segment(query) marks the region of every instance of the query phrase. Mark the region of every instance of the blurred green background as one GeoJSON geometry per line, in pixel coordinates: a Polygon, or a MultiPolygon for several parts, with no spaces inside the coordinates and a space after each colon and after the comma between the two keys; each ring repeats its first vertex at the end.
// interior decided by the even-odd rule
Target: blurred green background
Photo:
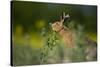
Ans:
{"type": "Polygon", "coordinates": [[[65,4],[49,3],[30,2],[20,1],[12,1],[11,4],[11,9],[12,15],[11,13],[12,29],[12,35],[13,57],[13,65],[21,65],[36,64],[40,64],[40,60],[38,56],[40,56],[40,50],[43,46],[44,45],[46,40],[45,39],[42,35],[47,32],[49,32],[50,28],[50,23],[52,23],[57,20],[59,20],[62,12],[68,13],[70,15],[70,19],[63,23],[66,25],[71,22],[73,22],[76,24],[74,25],[80,24],[84,27],[84,31],[92,40],[97,41],[97,7],[95,6],[85,5],[81,5],[65,4]]]}

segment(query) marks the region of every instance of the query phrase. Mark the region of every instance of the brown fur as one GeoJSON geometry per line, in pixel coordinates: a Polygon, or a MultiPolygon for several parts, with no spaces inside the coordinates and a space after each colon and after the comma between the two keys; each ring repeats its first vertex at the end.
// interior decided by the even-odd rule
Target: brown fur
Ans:
{"type": "Polygon", "coordinates": [[[73,36],[75,36],[73,32],[74,31],[72,31],[68,28],[63,25],[62,23],[57,21],[58,22],[54,22],[52,25],[52,29],[58,33],[61,37],[64,43],[65,44],[69,46],[69,47],[73,47],[75,43],[75,37],[73,36]]]}

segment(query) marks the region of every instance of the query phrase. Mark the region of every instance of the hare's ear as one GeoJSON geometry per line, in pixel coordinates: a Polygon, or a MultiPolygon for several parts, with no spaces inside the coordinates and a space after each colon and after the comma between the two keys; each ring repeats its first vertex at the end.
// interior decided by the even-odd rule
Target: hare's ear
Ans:
{"type": "Polygon", "coordinates": [[[63,24],[64,20],[63,18],[60,22],[63,26],[63,24]]]}
{"type": "Polygon", "coordinates": [[[63,13],[63,18],[62,16],[61,22],[63,25],[64,20],[70,18],[69,14],[65,15],[65,13],[63,13]]]}
{"type": "Polygon", "coordinates": [[[65,12],[63,12],[61,17],[61,21],[59,21],[63,24],[64,21],[66,17],[65,12]]]}
{"type": "Polygon", "coordinates": [[[63,12],[61,17],[59,18],[61,18],[60,23],[63,25],[64,20],[69,18],[70,17],[68,13],[66,16],[65,12],[63,12]]]}
{"type": "Polygon", "coordinates": [[[69,18],[70,17],[68,13],[65,17],[65,18],[69,18]]]}

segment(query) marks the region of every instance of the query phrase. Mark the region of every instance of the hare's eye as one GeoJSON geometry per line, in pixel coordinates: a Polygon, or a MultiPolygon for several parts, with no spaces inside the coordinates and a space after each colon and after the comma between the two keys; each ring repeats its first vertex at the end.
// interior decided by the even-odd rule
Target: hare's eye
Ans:
{"type": "Polygon", "coordinates": [[[56,23],[56,25],[59,25],[59,23],[56,23]]]}

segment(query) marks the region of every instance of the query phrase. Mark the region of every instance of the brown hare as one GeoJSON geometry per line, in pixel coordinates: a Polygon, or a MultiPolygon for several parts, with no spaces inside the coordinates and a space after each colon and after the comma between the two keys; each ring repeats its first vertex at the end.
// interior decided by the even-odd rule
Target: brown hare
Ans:
{"type": "Polygon", "coordinates": [[[63,14],[63,19],[62,17],[61,21],[57,21],[55,22],[51,25],[52,29],[53,30],[57,32],[61,37],[63,42],[65,42],[63,43],[69,46],[67,47],[73,47],[75,43],[75,39],[73,31],[70,30],[70,29],[63,25],[64,20],[65,18],[69,18],[69,15],[66,15],[66,17],[64,12],[63,14]]]}

